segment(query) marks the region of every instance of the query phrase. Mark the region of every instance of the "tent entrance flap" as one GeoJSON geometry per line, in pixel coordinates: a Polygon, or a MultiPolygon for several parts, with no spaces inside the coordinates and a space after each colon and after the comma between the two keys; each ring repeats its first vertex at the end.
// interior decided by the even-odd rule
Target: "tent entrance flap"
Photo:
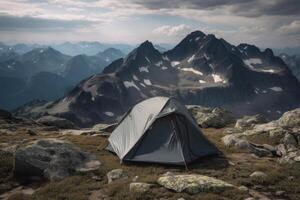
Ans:
{"type": "Polygon", "coordinates": [[[167,163],[180,164],[184,163],[180,141],[178,140],[176,127],[173,125],[174,121],[172,116],[166,116],[157,121],[155,121],[151,127],[147,131],[144,135],[140,142],[136,144],[124,159],[126,161],[138,161],[144,162],[167,163]]]}

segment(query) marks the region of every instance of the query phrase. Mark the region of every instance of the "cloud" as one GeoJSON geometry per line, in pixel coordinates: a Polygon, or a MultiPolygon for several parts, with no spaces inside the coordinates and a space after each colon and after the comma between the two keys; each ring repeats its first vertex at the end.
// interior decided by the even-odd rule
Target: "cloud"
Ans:
{"type": "Polygon", "coordinates": [[[300,5],[300,0],[272,0],[268,1],[264,0],[211,0],[184,0],[186,1],[178,0],[128,0],[133,2],[144,6],[150,9],[155,9],[159,10],[164,8],[167,9],[191,9],[206,10],[225,9],[227,8],[231,15],[237,15],[249,17],[257,17],[265,15],[276,16],[281,16],[300,15],[299,9],[300,5]]]}
{"type": "Polygon", "coordinates": [[[5,40],[12,38],[33,40],[39,37],[42,40],[55,40],[59,38],[63,40],[77,39],[82,40],[98,40],[118,42],[139,42],[150,39],[156,42],[164,42],[175,43],[189,32],[196,29],[222,37],[232,43],[237,44],[242,42],[253,43],[260,46],[299,45],[295,40],[299,41],[299,34],[300,0],[183,0],[62,0],[1,0],[0,9],[0,34],[2,41],[5,33],[5,40]],[[61,30],[59,35],[55,32],[61,30]]]}
{"type": "Polygon", "coordinates": [[[180,24],[182,25],[174,26],[166,25],[155,28],[153,31],[154,34],[162,35],[173,36],[180,37],[187,34],[188,33],[192,30],[190,26],[184,24],[180,24]]]}
{"type": "Polygon", "coordinates": [[[291,23],[287,25],[281,26],[279,29],[280,33],[284,34],[293,35],[293,34],[298,35],[299,38],[300,36],[300,20],[296,20],[291,23]]]}
{"type": "Polygon", "coordinates": [[[88,26],[94,23],[92,21],[82,20],[71,20],[55,19],[41,18],[25,16],[21,16],[3,15],[4,14],[0,15],[0,23],[1,31],[22,30],[54,30],[62,29],[63,30],[70,29],[74,29],[88,26]]]}

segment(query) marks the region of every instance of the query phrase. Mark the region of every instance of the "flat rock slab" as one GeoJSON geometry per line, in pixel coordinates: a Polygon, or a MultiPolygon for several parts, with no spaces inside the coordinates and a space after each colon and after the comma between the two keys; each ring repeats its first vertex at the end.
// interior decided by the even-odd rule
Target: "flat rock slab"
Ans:
{"type": "Polygon", "coordinates": [[[215,192],[222,191],[227,189],[234,188],[234,186],[228,183],[218,179],[202,175],[195,174],[181,175],[176,175],[170,174],[168,173],[159,178],[157,182],[165,188],[173,190],[177,192],[182,192],[184,191],[190,194],[196,194],[200,192],[215,192]]]}

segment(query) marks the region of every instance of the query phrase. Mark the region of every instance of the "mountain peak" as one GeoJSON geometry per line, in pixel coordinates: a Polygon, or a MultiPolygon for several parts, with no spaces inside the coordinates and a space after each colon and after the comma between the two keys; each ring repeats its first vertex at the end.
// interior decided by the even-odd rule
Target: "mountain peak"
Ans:
{"type": "Polygon", "coordinates": [[[198,30],[196,31],[194,31],[190,33],[187,37],[187,38],[192,39],[190,38],[195,38],[200,37],[201,38],[205,36],[206,35],[202,32],[198,30]]]}
{"type": "Polygon", "coordinates": [[[155,49],[153,45],[150,41],[146,40],[145,42],[141,43],[139,47],[138,48],[138,49],[142,48],[143,49],[151,49],[151,48],[155,49]]]}
{"type": "Polygon", "coordinates": [[[155,55],[157,51],[158,52],[155,48],[154,46],[150,41],[146,40],[146,41],[140,44],[132,53],[135,52],[137,54],[143,55],[152,54],[155,52],[155,55]]]}

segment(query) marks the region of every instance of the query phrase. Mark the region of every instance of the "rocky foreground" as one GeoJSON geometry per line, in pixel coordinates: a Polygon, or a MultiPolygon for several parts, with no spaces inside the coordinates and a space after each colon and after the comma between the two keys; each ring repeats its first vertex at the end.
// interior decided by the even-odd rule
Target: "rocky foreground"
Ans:
{"type": "Polygon", "coordinates": [[[0,110],[0,199],[36,199],[40,200],[47,199],[93,200],[108,199],[155,199],[159,200],[174,199],[239,199],[243,200],[264,199],[300,199],[300,109],[293,110],[285,113],[277,120],[268,122],[262,115],[246,116],[237,120],[232,117],[231,113],[220,108],[207,108],[196,106],[189,106],[189,110],[194,116],[204,133],[219,149],[222,153],[218,156],[204,158],[186,168],[173,166],[132,164],[120,164],[118,157],[104,150],[107,143],[107,137],[116,125],[98,124],[91,128],[80,129],[70,121],[55,117],[47,117],[34,121],[20,118],[16,118],[6,111],[0,110]]]}

